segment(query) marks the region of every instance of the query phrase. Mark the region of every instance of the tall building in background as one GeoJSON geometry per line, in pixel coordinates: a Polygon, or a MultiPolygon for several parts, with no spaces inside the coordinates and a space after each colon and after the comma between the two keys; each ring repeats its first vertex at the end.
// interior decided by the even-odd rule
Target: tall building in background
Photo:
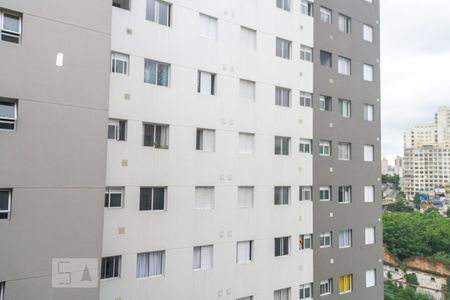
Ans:
{"type": "Polygon", "coordinates": [[[105,138],[108,104],[111,7],[110,1],[0,0],[0,178],[0,299],[11,300],[38,299],[93,300],[99,297],[99,288],[81,289],[52,288],[52,258],[101,258],[103,215],[103,197],[105,181],[106,144],[105,138]]]}
{"type": "Polygon", "coordinates": [[[406,131],[404,135],[404,179],[402,183],[403,190],[410,200],[417,193],[421,191],[430,191],[447,185],[450,181],[450,107],[440,107],[435,115],[435,123],[432,125],[420,125],[406,131]]]}

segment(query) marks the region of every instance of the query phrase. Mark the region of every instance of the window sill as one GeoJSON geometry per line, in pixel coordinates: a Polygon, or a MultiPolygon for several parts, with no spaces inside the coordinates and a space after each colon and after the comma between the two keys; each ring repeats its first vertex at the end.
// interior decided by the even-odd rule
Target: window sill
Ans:
{"type": "Polygon", "coordinates": [[[164,274],[158,274],[160,275],[156,275],[144,277],[135,278],[138,280],[136,281],[142,281],[149,280],[157,278],[161,278],[164,277],[164,274]]]}
{"type": "Polygon", "coordinates": [[[120,275],[119,277],[115,277],[100,279],[100,282],[105,282],[117,280],[121,279],[120,275]]]}

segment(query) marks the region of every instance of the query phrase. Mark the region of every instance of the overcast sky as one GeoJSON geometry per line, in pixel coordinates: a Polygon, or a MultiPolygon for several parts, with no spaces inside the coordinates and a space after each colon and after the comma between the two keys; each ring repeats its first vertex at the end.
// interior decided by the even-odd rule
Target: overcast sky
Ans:
{"type": "Polygon", "coordinates": [[[450,0],[428,0],[424,1],[408,0],[381,0],[381,74],[382,78],[381,91],[382,99],[381,103],[382,147],[382,155],[392,162],[396,155],[403,155],[403,130],[419,124],[433,123],[435,110],[442,105],[450,105],[450,0]]]}

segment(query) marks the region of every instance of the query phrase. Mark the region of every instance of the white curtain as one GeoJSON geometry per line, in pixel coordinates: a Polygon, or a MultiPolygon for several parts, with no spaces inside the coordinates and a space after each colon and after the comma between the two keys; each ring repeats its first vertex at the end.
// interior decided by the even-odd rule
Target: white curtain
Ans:
{"type": "Polygon", "coordinates": [[[217,19],[214,18],[203,14],[200,14],[200,35],[203,37],[211,39],[217,39],[217,19]]]}
{"type": "Polygon", "coordinates": [[[254,134],[240,133],[239,134],[239,153],[248,154],[253,154],[254,152],[254,134]]]}
{"type": "Polygon", "coordinates": [[[205,129],[201,132],[203,132],[203,151],[214,151],[215,145],[215,131],[213,130],[209,130],[205,129]]]}
{"type": "Polygon", "coordinates": [[[149,274],[150,276],[161,275],[163,272],[164,252],[165,251],[157,251],[155,252],[150,252],[149,255],[149,274]]]}
{"type": "Polygon", "coordinates": [[[289,300],[290,289],[281,289],[283,290],[278,290],[274,292],[274,300],[289,300]]]}
{"type": "Polygon", "coordinates": [[[373,42],[373,27],[372,27],[368,25],[364,24],[363,29],[364,35],[364,40],[371,42],[373,42]]]}
{"type": "Polygon", "coordinates": [[[202,94],[211,95],[212,93],[212,85],[213,75],[210,73],[201,71],[200,74],[200,93],[202,94]]]}
{"type": "Polygon", "coordinates": [[[338,59],[338,71],[340,74],[349,75],[350,75],[350,60],[346,58],[340,57],[338,59]]]}
{"type": "Polygon", "coordinates": [[[240,80],[240,98],[243,99],[250,101],[254,101],[255,99],[255,82],[250,81],[246,80],[240,80]]]}
{"type": "Polygon", "coordinates": [[[370,162],[374,160],[374,146],[370,145],[364,145],[364,161],[369,162],[370,162]]]}
{"type": "Polygon", "coordinates": [[[364,80],[369,81],[373,81],[373,66],[364,64],[363,68],[364,70],[364,80]]]}
{"type": "Polygon", "coordinates": [[[241,33],[240,37],[241,41],[241,46],[242,46],[248,49],[255,50],[256,50],[256,31],[245,27],[241,27],[241,33]]]}
{"type": "Polygon", "coordinates": [[[347,247],[351,246],[352,235],[352,231],[350,230],[339,231],[339,244],[340,248],[347,247]]]}
{"type": "Polygon", "coordinates": [[[374,186],[365,186],[364,191],[364,201],[367,202],[374,202],[374,186]]]}
{"type": "Polygon", "coordinates": [[[375,286],[376,282],[376,270],[367,270],[366,273],[366,287],[371,287],[375,286]]]}
{"type": "Polygon", "coordinates": [[[195,208],[198,209],[213,209],[214,207],[214,187],[196,187],[195,192],[195,208]]]}
{"type": "Polygon", "coordinates": [[[203,269],[211,269],[213,264],[213,246],[211,245],[207,246],[202,246],[201,249],[201,261],[200,268],[203,269]]]}
{"type": "Polygon", "coordinates": [[[237,245],[237,261],[238,263],[242,263],[249,262],[251,259],[251,241],[246,241],[244,242],[238,242],[237,245]]]}
{"type": "Polygon", "coordinates": [[[241,208],[248,208],[253,207],[254,195],[254,188],[252,187],[238,187],[238,207],[241,208]]]}
{"type": "Polygon", "coordinates": [[[369,228],[365,228],[365,243],[366,245],[370,244],[374,244],[375,240],[375,228],[373,227],[367,227],[369,228]]]}
{"type": "Polygon", "coordinates": [[[148,277],[149,275],[149,260],[150,258],[149,253],[141,253],[137,255],[137,263],[136,276],[137,278],[148,277]]]}
{"type": "Polygon", "coordinates": [[[201,267],[201,247],[199,246],[195,247],[194,246],[193,257],[193,269],[200,269],[201,267]]]}
{"type": "Polygon", "coordinates": [[[366,121],[373,121],[373,106],[371,105],[365,105],[364,108],[364,116],[366,121]]]}

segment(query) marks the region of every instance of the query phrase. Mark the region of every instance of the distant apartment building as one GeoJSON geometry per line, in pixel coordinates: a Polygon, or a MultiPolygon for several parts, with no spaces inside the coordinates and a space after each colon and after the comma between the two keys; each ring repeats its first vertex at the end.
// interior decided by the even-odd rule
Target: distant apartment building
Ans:
{"type": "Polygon", "coordinates": [[[394,174],[399,176],[401,179],[403,176],[404,161],[403,157],[398,156],[395,158],[394,173],[394,174]]]}
{"type": "Polygon", "coordinates": [[[389,161],[385,158],[384,157],[381,161],[381,169],[382,175],[389,175],[390,171],[389,161]]]}
{"type": "Polygon", "coordinates": [[[450,180],[450,107],[440,107],[438,111],[435,115],[435,125],[429,125],[417,126],[406,131],[404,137],[404,178],[402,182],[402,188],[408,198],[412,198],[414,194],[423,191],[431,191],[437,188],[446,186],[450,180]]]}

